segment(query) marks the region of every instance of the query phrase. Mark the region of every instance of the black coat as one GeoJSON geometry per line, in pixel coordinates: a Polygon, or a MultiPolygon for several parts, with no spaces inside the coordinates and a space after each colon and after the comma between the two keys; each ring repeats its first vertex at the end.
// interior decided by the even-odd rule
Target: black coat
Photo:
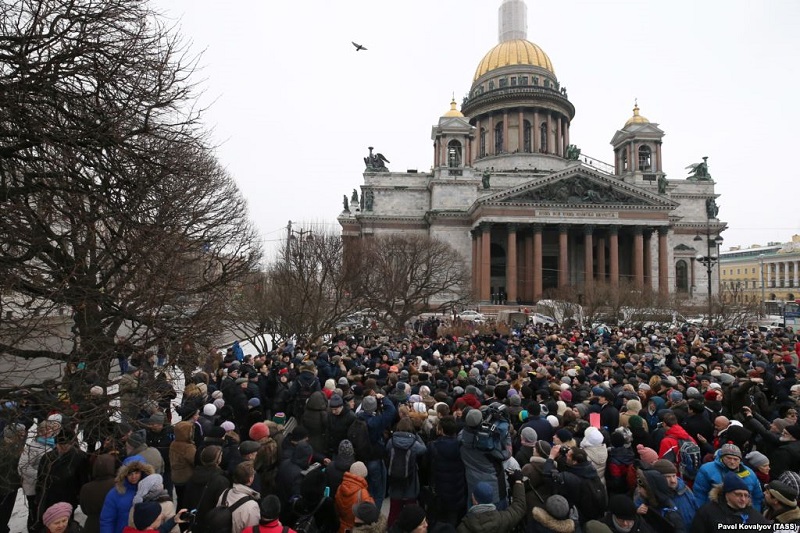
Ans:
{"type": "Polygon", "coordinates": [[[768,524],[769,522],[756,510],[751,505],[742,511],[736,511],[728,506],[725,501],[724,496],[718,497],[720,498],[709,501],[698,510],[693,521],[690,529],[690,533],[708,533],[720,531],[720,525],[732,525],[739,526],[743,524],[768,524]]]}
{"type": "Polygon", "coordinates": [[[203,465],[195,467],[192,476],[185,486],[184,501],[185,507],[189,509],[197,509],[197,522],[202,523],[209,510],[215,507],[222,493],[225,490],[231,487],[231,483],[222,470],[217,466],[212,466],[203,465]]]}
{"type": "Polygon", "coordinates": [[[465,468],[460,452],[461,445],[456,437],[441,436],[429,444],[426,459],[430,476],[429,483],[434,490],[439,504],[449,509],[459,509],[467,504],[467,486],[465,468]]]}
{"type": "Polygon", "coordinates": [[[74,507],[78,506],[80,489],[89,479],[89,461],[86,453],[72,446],[65,454],[59,454],[57,450],[51,450],[42,457],[38,470],[36,495],[41,497],[39,511],[39,517],[50,506],[56,503],[63,502],[69,503],[74,507]]]}

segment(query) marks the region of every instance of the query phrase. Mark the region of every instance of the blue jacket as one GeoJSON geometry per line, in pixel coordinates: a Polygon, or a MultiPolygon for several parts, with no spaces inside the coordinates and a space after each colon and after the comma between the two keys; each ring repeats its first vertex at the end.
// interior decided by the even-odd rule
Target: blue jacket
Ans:
{"type": "Polygon", "coordinates": [[[115,478],[115,485],[107,494],[100,515],[100,533],[122,533],[123,529],[128,525],[133,499],[137,491],[137,487],[127,481],[127,474],[133,470],[141,471],[143,477],[153,473],[153,467],[146,463],[143,457],[138,454],[125,459],[115,478]]]}
{"type": "MultiPolygon", "coordinates": [[[[709,501],[709,494],[714,485],[722,485],[724,474],[730,471],[722,461],[718,449],[714,457],[714,461],[702,465],[697,474],[693,488],[695,500],[699,508],[709,501]]],[[[751,500],[753,508],[760,511],[762,507],[764,495],[757,477],[751,469],[740,463],[738,474],[747,487],[751,494],[751,500]]]]}
{"type": "Polygon", "coordinates": [[[682,479],[678,478],[678,485],[672,496],[672,500],[680,513],[687,528],[691,526],[693,520],[696,513],[699,508],[692,490],[687,487],[682,479]]]}

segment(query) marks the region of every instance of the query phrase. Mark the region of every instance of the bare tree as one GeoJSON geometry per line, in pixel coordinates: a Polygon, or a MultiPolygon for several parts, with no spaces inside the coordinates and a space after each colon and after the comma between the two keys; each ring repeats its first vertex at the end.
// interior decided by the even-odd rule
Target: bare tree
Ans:
{"type": "Polygon", "coordinates": [[[0,16],[0,275],[6,280],[6,292],[21,301],[19,327],[39,326],[56,309],[66,310],[62,325],[71,347],[47,345],[35,349],[13,342],[14,336],[0,336],[0,351],[24,358],[47,357],[63,361],[81,361],[104,378],[120,337],[142,346],[154,345],[168,337],[214,334],[212,317],[261,257],[242,197],[230,176],[218,164],[200,123],[201,110],[194,108],[194,88],[190,80],[195,64],[176,35],[140,0],[18,0],[5,3],[0,16]]]}
{"type": "Polygon", "coordinates": [[[422,311],[441,312],[470,301],[469,286],[469,274],[464,260],[458,251],[445,242],[425,236],[409,235],[387,235],[361,240],[353,248],[352,253],[362,267],[359,276],[354,277],[355,292],[365,305],[379,313],[385,323],[399,331],[403,328],[406,322],[422,311]]]}

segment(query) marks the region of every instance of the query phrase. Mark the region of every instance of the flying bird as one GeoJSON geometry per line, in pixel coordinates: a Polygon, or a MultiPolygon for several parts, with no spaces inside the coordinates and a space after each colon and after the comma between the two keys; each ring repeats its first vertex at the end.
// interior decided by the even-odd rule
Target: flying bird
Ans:
{"type": "Polygon", "coordinates": [[[364,50],[368,50],[366,47],[355,42],[351,42],[357,51],[364,50]]]}

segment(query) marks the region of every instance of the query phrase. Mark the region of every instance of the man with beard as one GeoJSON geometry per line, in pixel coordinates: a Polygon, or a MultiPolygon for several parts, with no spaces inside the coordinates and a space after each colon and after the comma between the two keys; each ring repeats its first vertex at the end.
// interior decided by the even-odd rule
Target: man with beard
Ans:
{"type": "Polygon", "coordinates": [[[800,470],[800,425],[786,426],[781,434],[780,441],[785,443],[775,451],[770,462],[771,469],[770,474],[772,478],[776,479],[785,471],[796,471],[800,470]]]}
{"type": "Polygon", "coordinates": [[[712,489],[709,501],[699,509],[693,521],[690,531],[692,533],[707,533],[719,531],[723,525],[740,526],[746,524],[769,524],[762,514],[753,507],[751,493],[748,487],[736,473],[731,471],[725,474],[722,487],[718,486],[712,489]]]}

